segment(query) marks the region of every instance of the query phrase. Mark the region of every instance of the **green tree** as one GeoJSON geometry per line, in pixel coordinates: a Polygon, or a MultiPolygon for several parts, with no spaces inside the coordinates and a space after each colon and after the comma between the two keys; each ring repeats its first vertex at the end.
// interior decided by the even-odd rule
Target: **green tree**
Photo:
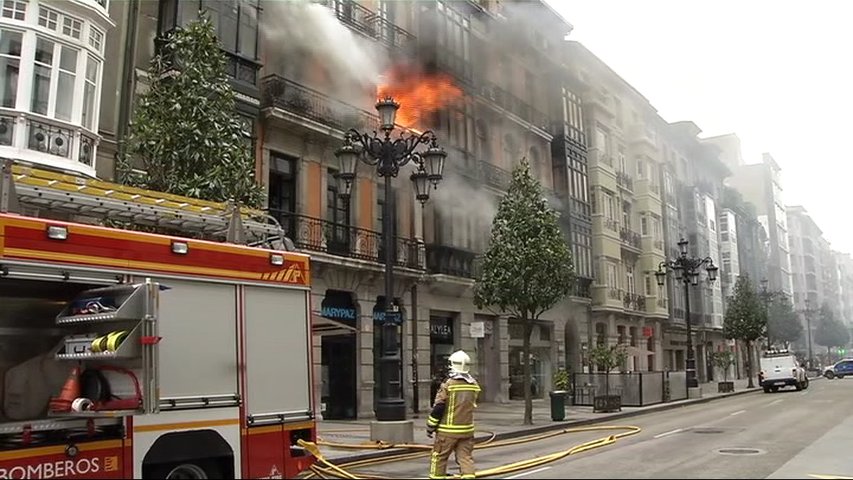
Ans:
{"type": "Polygon", "coordinates": [[[768,334],[772,341],[784,342],[786,348],[792,343],[800,339],[803,333],[804,329],[800,320],[795,311],[789,297],[781,292],[771,292],[768,301],[768,334]]]}
{"type": "Polygon", "coordinates": [[[558,225],[558,213],[548,205],[540,183],[532,177],[527,159],[523,159],[513,171],[512,180],[493,221],[489,246],[484,256],[482,268],[474,288],[474,301],[478,308],[492,307],[520,319],[523,325],[523,371],[525,399],[524,424],[532,424],[532,411],[530,359],[530,338],[534,321],[567,295],[571,290],[574,278],[571,252],[558,225]]]}
{"type": "Polygon", "coordinates": [[[735,358],[733,353],[728,350],[721,350],[712,353],[712,363],[717,367],[722,370],[724,377],[724,382],[727,382],[727,377],[730,368],[734,363],[735,358]]]}
{"type": "Polygon", "coordinates": [[[747,364],[748,388],[754,388],[753,380],[752,349],[754,342],[765,334],[767,319],[765,307],[748,276],[742,274],[738,278],[724,318],[724,334],[726,338],[740,340],[745,342],[747,351],[747,364]]]}
{"type": "Polygon", "coordinates": [[[226,60],[216,36],[214,25],[206,15],[201,14],[200,19],[174,31],[167,39],[151,62],[148,72],[151,83],[147,91],[139,95],[128,137],[118,164],[118,177],[121,182],[139,187],[214,201],[235,200],[245,205],[259,208],[264,200],[263,189],[255,182],[252,146],[246,137],[235,107],[235,96],[226,73],[226,60]],[[141,167],[142,171],[133,169],[133,165],[141,167]]]}
{"type": "Polygon", "coordinates": [[[849,331],[841,320],[837,319],[828,305],[824,304],[820,310],[820,315],[816,329],[814,341],[819,345],[827,347],[827,356],[829,358],[831,347],[845,347],[850,341],[849,331]]]}
{"type": "Polygon", "coordinates": [[[592,365],[596,365],[599,370],[603,370],[605,374],[605,395],[609,396],[609,375],[612,370],[623,365],[626,361],[628,357],[626,345],[618,344],[610,346],[603,344],[598,344],[590,350],[590,361],[592,365]]]}

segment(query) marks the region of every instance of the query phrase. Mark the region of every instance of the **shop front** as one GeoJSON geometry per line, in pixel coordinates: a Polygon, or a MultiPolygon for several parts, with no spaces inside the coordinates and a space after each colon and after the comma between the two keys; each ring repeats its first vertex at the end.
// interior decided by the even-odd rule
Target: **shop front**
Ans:
{"type": "MultiPolygon", "coordinates": [[[[544,398],[551,385],[551,375],[553,367],[552,356],[552,324],[548,322],[535,322],[531,333],[530,352],[529,358],[531,375],[530,384],[532,398],[544,398]]],[[[524,399],[524,377],[523,373],[524,359],[523,343],[524,327],[522,323],[514,320],[509,320],[509,327],[510,338],[509,345],[509,370],[510,378],[509,397],[511,399],[524,399]]]]}
{"type": "Polygon", "coordinates": [[[430,315],[430,373],[432,380],[430,394],[430,404],[432,404],[438,389],[441,383],[446,378],[448,366],[448,359],[454,350],[454,346],[455,320],[454,316],[430,315]]]}
{"type": "Polygon", "coordinates": [[[357,352],[358,310],[351,292],[336,290],[327,290],[322,301],[318,319],[314,323],[314,333],[320,335],[321,351],[321,407],[324,419],[355,419],[357,415],[357,352]]]}

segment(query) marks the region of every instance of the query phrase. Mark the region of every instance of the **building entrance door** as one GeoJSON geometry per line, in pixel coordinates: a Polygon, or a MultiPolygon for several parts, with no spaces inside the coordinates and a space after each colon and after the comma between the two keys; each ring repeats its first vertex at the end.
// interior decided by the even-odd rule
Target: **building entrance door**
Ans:
{"type": "Polygon", "coordinates": [[[323,378],[323,389],[321,401],[326,407],[322,418],[332,420],[348,420],[357,418],[356,375],[356,336],[352,334],[344,335],[325,335],[321,337],[321,350],[323,378]]]}

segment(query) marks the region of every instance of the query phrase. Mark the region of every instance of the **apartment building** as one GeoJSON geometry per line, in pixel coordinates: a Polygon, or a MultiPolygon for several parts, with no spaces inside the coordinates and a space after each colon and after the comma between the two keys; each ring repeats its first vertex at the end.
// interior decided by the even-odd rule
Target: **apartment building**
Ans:
{"type": "Polygon", "coordinates": [[[767,278],[770,290],[784,292],[790,296],[793,292],[791,277],[791,264],[788,244],[787,223],[781,178],[781,169],[770,154],[764,153],[761,163],[740,165],[732,167],[732,175],[726,179],[726,184],[741,193],[744,199],[755,206],[758,218],[767,233],[769,241],[769,250],[767,278]]]}
{"type": "Polygon", "coordinates": [[[106,37],[114,25],[107,0],[80,0],[61,2],[30,0],[9,0],[0,5],[0,55],[4,65],[0,95],[0,156],[25,163],[94,177],[98,168],[100,153],[99,116],[104,78],[106,37]]]}
{"type": "Polygon", "coordinates": [[[589,181],[592,210],[592,245],[594,269],[591,306],[594,341],[601,343],[622,343],[630,346],[627,370],[660,370],[663,366],[661,351],[662,329],[668,315],[665,290],[658,287],[652,275],[664,257],[661,186],[659,176],[661,166],[660,147],[657,135],[659,124],[657,114],[647,100],[581,44],[569,41],[569,60],[584,88],[580,94],[585,106],[584,117],[588,142],[589,181]]]}

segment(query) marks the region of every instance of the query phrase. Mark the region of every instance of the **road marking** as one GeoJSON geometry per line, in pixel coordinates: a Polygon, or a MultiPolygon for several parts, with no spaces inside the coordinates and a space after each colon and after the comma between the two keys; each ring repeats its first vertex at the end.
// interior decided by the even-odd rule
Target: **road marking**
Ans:
{"type": "Polygon", "coordinates": [[[805,391],[800,393],[801,397],[803,395],[806,395],[810,392],[805,391]]]}
{"type": "Polygon", "coordinates": [[[683,429],[679,428],[663,433],[654,436],[655,439],[660,438],[683,431],[683,429]]]}
{"type": "Polygon", "coordinates": [[[739,410],[741,411],[737,411],[730,414],[730,416],[735,416],[743,413],[747,411],[745,410],[739,410]]]}
{"type": "Polygon", "coordinates": [[[785,399],[778,399],[773,401],[768,405],[774,405],[782,402],[785,399]]]}
{"type": "Polygon", "coordinates": [[[834,475],[816,474],[809,474],[810,477],[821,479],[853,479],[853,477],[843,476],[834,475]]]}
{"type": "Polygon", "coordinates": [[[520,478],[529,475],[537,473],[550,469],[551,467],[546,466],[538,469],[526,472],[524,472],[511,476],[505,478],[510,479],[520,478]]]}

